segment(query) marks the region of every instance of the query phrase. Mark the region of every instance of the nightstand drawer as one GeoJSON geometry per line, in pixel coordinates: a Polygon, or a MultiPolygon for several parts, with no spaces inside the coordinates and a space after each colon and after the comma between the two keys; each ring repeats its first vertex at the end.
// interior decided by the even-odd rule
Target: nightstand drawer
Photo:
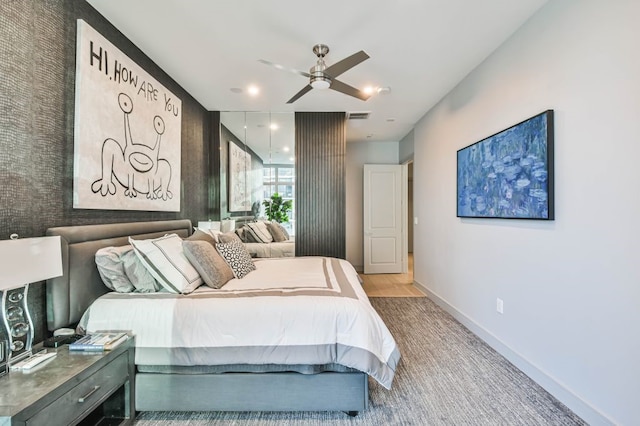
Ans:
{"type": "MultiPolygon", "coordinates": [[[[121,386],[128,379],[128,353],[125,352],[84,380],[31,418],[27,420],[26,425],[60,425],[69,424],[93,410],[110,394],[121,386]]],[[[75,356],[92,356],[88,355],[78,354],[75,356]]]]}

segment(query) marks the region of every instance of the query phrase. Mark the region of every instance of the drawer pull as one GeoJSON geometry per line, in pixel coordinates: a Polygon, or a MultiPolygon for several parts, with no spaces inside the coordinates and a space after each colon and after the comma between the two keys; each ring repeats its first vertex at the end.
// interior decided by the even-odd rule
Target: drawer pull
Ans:
{"type": "Polygon", "coordinates": [[[97,391],[100,389],[100,386],[96,385],[85,395],[84,396],[79,398],[78,401],[78,403],[83,403],[89,398],[97,391]]]}

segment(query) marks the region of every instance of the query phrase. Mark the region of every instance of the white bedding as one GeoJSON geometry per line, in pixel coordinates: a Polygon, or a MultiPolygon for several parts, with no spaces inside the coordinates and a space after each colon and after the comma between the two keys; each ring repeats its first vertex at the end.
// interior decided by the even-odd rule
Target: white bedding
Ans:
{"type": "Polygon", "coordinates": [[[287,257],[295,257],[295,240],[288,240],[282,242],[260,243],[244,243],[247,250],[253,258],[264,258],[287,257]]]}
{"type": "Polygon", "coordinates": [[[189,295],[158,293],[135,294],[109,293],[96,300],[82,318],[80,326],[88,332],[103,330],[132,330],[136,335],[136,365],[177,365],[182,366],[244,364],[338,364],[365,372],[389,389],[400,355],[394,339],[370,303],[359,282],[356,270],[345,260],[319,257],[291,258],[262,259],[254,261],[257,269],[242,279],[234,279],[218,290],[202,286],[189,295]]]}

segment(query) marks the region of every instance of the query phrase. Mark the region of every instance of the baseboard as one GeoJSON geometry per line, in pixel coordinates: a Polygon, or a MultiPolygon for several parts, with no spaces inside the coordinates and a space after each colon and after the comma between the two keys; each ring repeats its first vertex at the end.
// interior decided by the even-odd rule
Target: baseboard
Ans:
{"type": "Polygon", "coordinates": [[[422,291],[438,305],[450,314],[458,321],[513,364],[552,395],[560,401],[589,424],[593,426],[600,425],[613,425],[618,424],[575,394],[566,386],[549,374],[513,350],[490,332],[451,305],[445,300],[422,284],[414,280],[414,285],[422,291]]]}

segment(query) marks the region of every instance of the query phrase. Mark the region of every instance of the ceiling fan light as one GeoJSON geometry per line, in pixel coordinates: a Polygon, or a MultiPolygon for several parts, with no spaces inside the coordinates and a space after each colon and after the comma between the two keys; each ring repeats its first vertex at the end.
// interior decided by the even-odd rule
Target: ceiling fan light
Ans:
{"type": "Polygon", "coordinates": [[[317,79],[310,82],[311,86],[315,89],[328,89],[330,85],[329,81],[325,79],[317,79]]]}
{"type": "Polygon", "coordinates": [[[310,85],[315,89],[328,89],[330,86],[330,79],[325,77],[326,76],[314,76],[311,78],[310,85]]]}

